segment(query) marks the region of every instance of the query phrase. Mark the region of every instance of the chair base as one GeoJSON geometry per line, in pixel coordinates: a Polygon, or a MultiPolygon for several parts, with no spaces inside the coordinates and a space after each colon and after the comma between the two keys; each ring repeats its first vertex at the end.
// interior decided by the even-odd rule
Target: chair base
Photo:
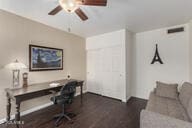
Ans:
{"type": "Polygon", "coordinates": [[[69,116],[70,115],[76,115],[72,113],[60,113],[62,114],[58,114],[53,117],[55,119],[57,119],[55,123],[55,126],[58,127],[61,120],[65,118],[66,119],[69,121],[73,121],[72,120],[69,116]]]}

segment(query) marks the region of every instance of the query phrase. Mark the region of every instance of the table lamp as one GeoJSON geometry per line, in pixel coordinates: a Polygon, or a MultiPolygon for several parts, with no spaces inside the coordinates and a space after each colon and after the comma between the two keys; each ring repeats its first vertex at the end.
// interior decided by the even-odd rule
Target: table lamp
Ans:
{"type": "Polygon", "coordinates": [[[27,66],[26,65],[22,63],[17,60],[13,62],[6,65],[5,68],[10,69],[13,71],[13,88],[15,88],[19,87],[20,83],[19,77],[20,75],[20,70],[23,69],[27,68],[27,66]]]}

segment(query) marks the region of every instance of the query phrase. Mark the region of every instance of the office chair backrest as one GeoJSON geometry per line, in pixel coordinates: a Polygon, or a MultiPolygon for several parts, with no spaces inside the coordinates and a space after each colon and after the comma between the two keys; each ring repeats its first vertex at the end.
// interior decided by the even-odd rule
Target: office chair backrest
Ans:
{"type": "Polygon", "coordinates": [[[61,88],[61,92],[60,95],[64,97],[66,99],[67,99],[69,104],[71,104],[75,95],[76,91],[77,83],[78,85],[77,81],[74,81],[70,82],[65,85],[61,88]]]}

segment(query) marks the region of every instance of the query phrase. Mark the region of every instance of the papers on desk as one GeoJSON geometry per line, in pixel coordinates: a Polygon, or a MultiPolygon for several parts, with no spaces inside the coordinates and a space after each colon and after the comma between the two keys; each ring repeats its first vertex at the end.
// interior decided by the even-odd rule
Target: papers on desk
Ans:
{"type": "Polygon", "coordinates": [[[60,85],[60,83],[52,83],[48,85],[51,87],[56,87],[60,85]]]}

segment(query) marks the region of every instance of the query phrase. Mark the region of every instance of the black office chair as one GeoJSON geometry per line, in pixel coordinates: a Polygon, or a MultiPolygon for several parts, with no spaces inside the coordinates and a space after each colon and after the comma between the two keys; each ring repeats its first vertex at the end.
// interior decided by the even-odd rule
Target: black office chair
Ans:
{"type": "Polygon", "coordinates": [[[64,118],[65,118],[70,121],[71,121],[71,119],[68,115],[70,114],[65,111],[66,107],[66,105],[72,104],[76,91],[77,81],[72,81],[74,82],[70,82],[63,86],[61,89],[60,95],[52,97],[51,98],[51,102],[52,100],[54,104],[61,104],[62,106],[62,113],[59,114],[54,117],[57,118],[58,118],[55,123],[55,126],[58,126],[60,121],[64,118]]]}

